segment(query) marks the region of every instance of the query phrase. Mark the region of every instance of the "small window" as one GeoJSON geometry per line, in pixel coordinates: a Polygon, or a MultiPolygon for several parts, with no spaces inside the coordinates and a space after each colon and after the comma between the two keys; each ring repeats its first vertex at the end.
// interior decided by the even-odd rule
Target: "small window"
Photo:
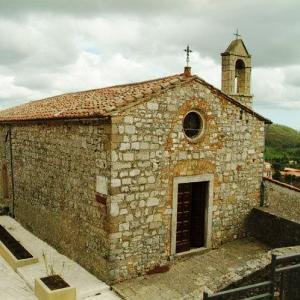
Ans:
{"type": "Polygon", "coordinates": [[[187,113],[183,121],[183,129],[186,136],[190,139],[194,139],[198,138],[201,134],[203,130],[203,120],[200,114],[199,113],[195,111],[190,111],[192,112],[187,113]]]}
{"type": "Polygon", "coordinates": [[[240,120],[244,119],[243,118],[243,110],[240,110],[240,120]]]}

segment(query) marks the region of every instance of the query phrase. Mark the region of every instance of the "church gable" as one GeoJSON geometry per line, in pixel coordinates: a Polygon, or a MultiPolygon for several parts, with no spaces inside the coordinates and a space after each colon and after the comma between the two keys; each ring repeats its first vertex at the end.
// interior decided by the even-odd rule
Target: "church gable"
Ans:
{"type": "MultiPolygon", "coordinates": [[[[144,134],[151,134],[156,130],[163,135],[160,138],[164,143],[167,150],[178,148],[187,147],[191,149],[201,149],[205,144],[211,147],[215,144],[219,146],[220,139],[211,138],[216,134],[225,131],[228,124],[230,124],[232,133],[240,131],[239,127],[245,121],[262,125],[269,120],[267,120],[256,114],[251,110],[244,107],[239,103],[223,94],[218,90],[209,86],[199,78],[183,85],[180,85],[153,97],[145,99],[140,102],[133,103],[118,110],[112,115],[112,123],[118,127],[113,130],[123,133],[127,131],[132,132],[141,139],[144,134]],[[189,122],[198,123],[192,128],[187,127],[189,122]],[[150,118],[144,123],[146,116],[150,118]]],[[[140,149],[139,145],[136,149],[140,149]]]]}
{"type": "MultiPolygon", "coordinates": [[[[152,107],[156,107],[161,103],[165,110],[163,116],[165,120],[169,119],[169,115],[166,110],[165,106],[172,107],[177,111],[188,112],[188,109],[192,110],[192,106],[199,107],[199,110],[205,113],[210,105],[215,106],[221,102],[223,107],[227,107],[240,113],[241,109],[243,114],[248,115],[262,121],[267,124],[272,122],[255,112],[251,109],[243,105],[239,102],[225,94],[196,75],[193,75],[192,77],[179,81],[171,85],[155,94],[144,97],[135,101],[129,102],[125,105],[121,106],[111,113],[111,117],[134,113],[135,109],[139,110],[139,107],[144,107],[143,111],[146,115],[147,110],[152,111],[152,107]],[[173,99],[170,102],[169,99],[173,99]]],[[[239,114],[236,119],[239,120],[239,114]]]]}
{"type": "MultiPolygon", "coordinates": [[[[119,262],[118,270],[128,270],[128,265],[133,262],[135,266],[143,265],[146,270],[152,267],[151,263],[158,259],[163,264],[167,262],[167,256],[196,247],[216,247],[224,241],[232,239],[242,233],[242,225],[238,218],[248,213],[250,207],[259,204],[259,180],[263,162],[264,140],[264,121],[245,111],[240,107],[198,80],[192,80],[187,84],[173,88],[125,110],[111,117],[112,125],[112,161],[111,166],[110,227],[114,229],[114,238],[110,239],[112,249],[111,260],[119,262]],[[189,240],[184,234],[185,220],[180,211],[184,195],[191,193],[191,188],[209,193],[204,198],[206,208],[199,208],[206,221],[201,226],[201,232],[205,233],[200,240],[189,240]],[[191,125],[188,129],[200,129],[200,132],[185,131],[185,118],[191,114],[191,125]],[[128,232],[136,238],[130,240],[125,251],[123,245],[128,232]],[[125,252],[130,254],[127,259],[123,257],[125,252]],[[178,230],[173,225],[181,223],[178,230]],[[218,214],[212,214],[212,206],[218,214]],[[229,222],[217,222],[221,220],[233,220],[229,222]],[[197,116],[201,117],[201,123],[197,121],[197,116]],[[191,186],[179,186],[186,183],[191,186]],[[149,243],[141,245],[147,239],[149,243]]],[[[118,280],[122,279],[122,273],[118,273],[118,280]]],[[[191,205],[197,205],[192,201],[191,205]]]]}

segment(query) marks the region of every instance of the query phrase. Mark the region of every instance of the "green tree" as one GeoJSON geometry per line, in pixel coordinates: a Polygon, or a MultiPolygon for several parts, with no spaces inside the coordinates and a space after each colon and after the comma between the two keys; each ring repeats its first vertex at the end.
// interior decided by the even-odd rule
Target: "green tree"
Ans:
{"type": "Polygon", "coordinates": [[[275,172],[273,174],[273,179],[280,181],[281,179],[281,174],[279,170],[275,170],[275,172]]]}

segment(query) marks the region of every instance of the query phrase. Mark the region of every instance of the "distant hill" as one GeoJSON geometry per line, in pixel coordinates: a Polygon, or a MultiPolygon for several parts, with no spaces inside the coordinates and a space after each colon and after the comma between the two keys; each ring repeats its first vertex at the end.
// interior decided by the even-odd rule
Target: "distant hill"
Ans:
{"type": "Polygon", "coordinates": [[[274,162],[276,161],[285,164],[292,160],[299,163],[296,165],[300,165],[300,132],[289,127],[277,124],[273,124],[268,127],[266,134],[266,143],[265,160],[268,161],[274,162]]]}

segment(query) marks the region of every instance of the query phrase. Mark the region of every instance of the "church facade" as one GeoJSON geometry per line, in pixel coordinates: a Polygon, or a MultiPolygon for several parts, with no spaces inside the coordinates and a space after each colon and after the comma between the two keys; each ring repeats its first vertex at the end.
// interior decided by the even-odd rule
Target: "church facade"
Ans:
{"type": "Polygon", "coordinates": [[[25,227],[106,281],[115,282],[150,272],[169,263],[178,256],[217,247],[226,242],[246,236],[245,221],[251,209],[260,203],[260,188],[263,172],[264,136],[265,126],[271,122],[252,110],[252,97],[250,91],[251,58],[241,38],[233,41],[222,55],[222,92],[194,74],[188,66],[184,73],[154,80],[76,93],[67,94],[25,104],[0,113],[2,182],[2,202],[10,206],[10,211],[25,227]]]}

